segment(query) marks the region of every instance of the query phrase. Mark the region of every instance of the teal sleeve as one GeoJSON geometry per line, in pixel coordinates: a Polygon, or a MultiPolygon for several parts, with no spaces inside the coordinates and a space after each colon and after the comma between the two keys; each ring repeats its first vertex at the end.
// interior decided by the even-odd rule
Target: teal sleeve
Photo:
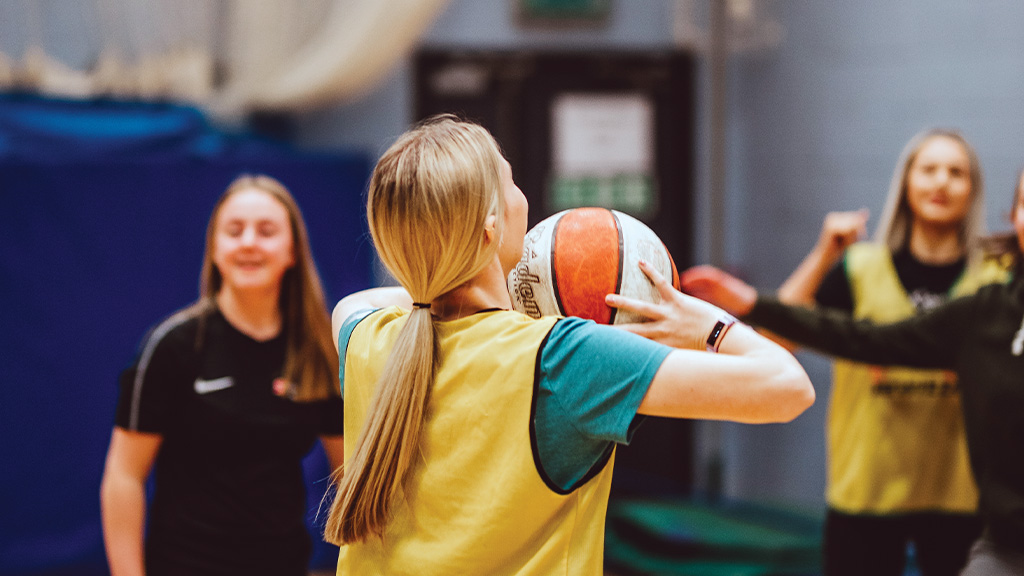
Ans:
{"type": "Polygon", "coordinates": [[[564,492],[571,491],[601,470],[616,443],[628,443],[639,420],[637,411],[655,374],[672,349],[628,332],[576,318],[566,318],[556,323],[539,351],[535,395],[534,434],[539,467],[552,487],[564,492]]]}
{"type": "Polygon", "coordinates": [[[347,347],[353,331],[359,322],[378,309],[366,309],[355,312],[344,321],[337,336],[337,348],[339,352],[339,381],[341,398],[344,398],[345,362],[347,347]]]}

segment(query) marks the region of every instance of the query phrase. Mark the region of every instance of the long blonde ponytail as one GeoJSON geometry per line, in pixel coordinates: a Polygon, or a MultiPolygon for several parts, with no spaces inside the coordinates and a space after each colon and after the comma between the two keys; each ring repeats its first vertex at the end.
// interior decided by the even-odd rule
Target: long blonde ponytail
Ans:
{"type": "MultiPolygon", "coordinates": [[[[403,135],[377,162],[370,184],[367,207],[370,231],[382,262],[416,302],[430,302],[478,275],[495,254],[498,242],[483,242],[486,217],[496,215],[496,231],[500,239],[504,205],[501,194],[501,153],[491,135],[478,125],[443,116],[429,120],[403,135]]],[[[392,502],[398,497],[414,463],[435,372],[440,359],[436,326],[428,308],[414,308],[405,321],[379,379],[363,430],[345,467],[334,472],[336,491],[325,529],[325,540],[340,545],[363,541],[371,536],[381,537],[386,527],[392,502]]]]}

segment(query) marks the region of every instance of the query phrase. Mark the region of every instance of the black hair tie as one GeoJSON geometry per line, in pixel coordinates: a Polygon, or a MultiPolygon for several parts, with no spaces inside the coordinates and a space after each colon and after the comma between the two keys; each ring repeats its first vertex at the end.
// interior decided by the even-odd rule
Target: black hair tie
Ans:
{"type": "Polygon", "coordinates": [[[428,309],[432,306],[430,305],[432,304],[428,303],[413,302],[413,304],[412,304],[414,308],[419,308],[428,309]]]}

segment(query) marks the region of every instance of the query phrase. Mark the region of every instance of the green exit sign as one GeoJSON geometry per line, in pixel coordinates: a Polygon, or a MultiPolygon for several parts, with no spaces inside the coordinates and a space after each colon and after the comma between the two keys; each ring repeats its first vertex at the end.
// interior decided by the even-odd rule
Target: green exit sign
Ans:
{"type": "Polygon", "coordinates": [[[612,0],[519,0],[520,12],[524,19],[536,21],[569,22],[585,22],[594,23],[602,21],[607,17],[610,10],[612,0]]]}

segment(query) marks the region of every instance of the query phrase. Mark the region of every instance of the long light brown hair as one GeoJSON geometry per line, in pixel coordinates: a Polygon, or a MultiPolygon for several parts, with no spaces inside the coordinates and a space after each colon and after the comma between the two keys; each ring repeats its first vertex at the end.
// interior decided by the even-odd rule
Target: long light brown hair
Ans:
{"type": "MultiPolygon", "coordinates": [[[[484,242],[487,216],[496,216],[495,237],[501,239],[505,211],[501,187],[502,154],[492,136],[483,127],[448,116],[432,118],[401,136],[379,159],[370,182],[367,209],[369,226],[375,246],[385,266],[417,302],[428,303],[478,275],[495,256],[499,242],[484,242]]],[[[325,529],[325,539],[339,545],[382,536],[387,523],[391,504],[400,493],[417,451],[422,424],[439,357],[436,327],[428,308],[415,308],[407,317],[387,360],[354,451],[343,470],[335,471],[336,492],[325,529]]]]}
{"type": "Polygon", "coordinates": [[[200,278],[199,297],[193,307],[200,315],[201,327],[205,325],[205,316],[216,308],[216,297],[223,284],[223,278],[213,259],[216,237],[216,222],[222,206],[234,193],[254,189],[268,194],[285,208],[288,215],[292,236],[295,264],[283,275],[279,304],[286,332],[286,355],[282,375],[290,384],[289,397],[299,401],[312,401],[338,395],[338,357],[334,349],[331,326],[320,281],[312,255],[305,224],[299,207],[288,189],[276,179],[265,175],[241,175],[230,184],[215,205],[207,226],[204,256],[200,278]]]}
{"type": "Polygon", "coordinates": [[[944,137],[957,142],[968,156],[971,191],[970,205],[964,219],[960,222],[959,233],[960,244],[970,263],[976,254],[979,240],[986,232],[985,224],[984,185],[980,161],[974,149],[958,131],[947,129],[929,129],[918,133],[907,143],[902,151],[889,186],[889,191],[875,235],[875,241],[886,245],[893,254],[907,247],[914,217],[907,199],[908,180],[911,166],[924,146],[935,137],[944,137]]]}

